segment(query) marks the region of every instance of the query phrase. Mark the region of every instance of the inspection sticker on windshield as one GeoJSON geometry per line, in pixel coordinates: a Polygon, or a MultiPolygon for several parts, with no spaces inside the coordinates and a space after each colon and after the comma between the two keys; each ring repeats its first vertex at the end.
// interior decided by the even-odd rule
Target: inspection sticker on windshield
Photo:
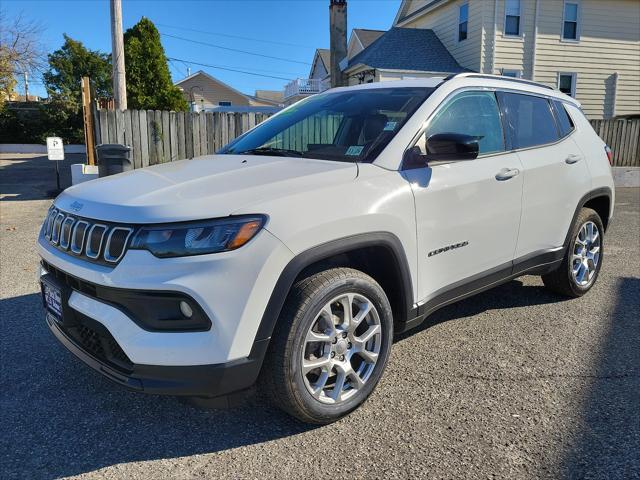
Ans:
{"type": "Polygon", "coordinates": [[[345,154],[345,155],[350,156],[356,156],[360,155],[364,148],[364,146],[350,146],[347,150],[345,154]]]}
{"type": "Polygon", "coordinates": [[[386,131],[392,131],[396,128],[397,122],[395,121],[388,121],[385,126],[383,130],[386,131]]]}

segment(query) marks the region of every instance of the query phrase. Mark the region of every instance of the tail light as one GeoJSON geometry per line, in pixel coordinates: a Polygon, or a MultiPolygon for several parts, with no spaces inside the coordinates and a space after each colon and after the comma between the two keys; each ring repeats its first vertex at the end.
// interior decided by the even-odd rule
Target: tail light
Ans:
{"type": "Polygon", "coordinates": [[[607,145],[606,144],[604,148],[609,162],[612,167],[613,164],[613,153],[609,146],[607,145]]]}

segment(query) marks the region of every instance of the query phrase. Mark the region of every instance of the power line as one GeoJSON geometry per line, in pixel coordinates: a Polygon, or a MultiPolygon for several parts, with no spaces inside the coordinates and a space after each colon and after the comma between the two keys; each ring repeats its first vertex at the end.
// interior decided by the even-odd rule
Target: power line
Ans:
{"type": "Polygon", "coordinates": [[[185,41],[193,43],[212,47],[235,52],[266,58],[278,60],[293,63],[301,64],[306,65],[310,65],[310,63],[278,57],[261,54],[242,50],[199,41],[161,32],[160,33],[164,36],[185,41]]]}
{"type": "Polygon", "coordinates": [[[161,23],[156,23],[157,26],[182,30],[205,34],[210,35],[219,36],[238,39],[248,40],[256,42],[266,43],[278,45],[297,47],[304,48],[315,49],[316,47],[305,45],[283,42],[241,36],[207,31],[177,26],[170,25],[161,23]]]}
{"type": "MultiPolygon", "coordinates": [[[[241,69],[242,71],[253,72],[261,72],[272,73],[282,75],[288,75],[292,78],[299,77],[301,73],[287,72],[276,70],[261,69],[253,68],[245,68],[241,66],[233,65],[219,65],[219,67],[233,69],[241,69]]],[[[182,62],[185,67],[188,66],[183,62],[182,62]]]]}
{"type": "Polygon", "coordinates": [[[172,60],[190,64],[228,71],[261,77],[283,80],[287,81],[291,80],[290,78],[268,75],[261,74],[235,69],[214,65],[196,62],[191,61],[177,58],[173,57],[167,57],[170,61],[172,60]]]}

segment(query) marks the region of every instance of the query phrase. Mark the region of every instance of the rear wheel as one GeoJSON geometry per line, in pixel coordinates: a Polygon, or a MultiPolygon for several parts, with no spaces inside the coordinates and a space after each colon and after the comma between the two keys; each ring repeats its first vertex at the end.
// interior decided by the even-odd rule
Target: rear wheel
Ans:
{"type": "Polygon", "coordinates": [[[602,221],[596,211],[584,207],[580,212],[573,225],[568,248],[562,263],[558,269],[541,277],[546,287],[560,294],[572,297],[578,297],[583,295],[591,289],[597,278],[602,264],[604,249],[604,230],[602,221]]]}
{"type": "Polygon", "coordinates": [[[387,362],[393,333],[391,308],[383,290],[372,278],[359,271],[347,268],[336,268],[319,273],[300,281],[292,288],[273,336],[262,372],[263,387],[276,405],[302,421],[313,423],[330,423],[349,413],[365,401],[379,381],[387,362]]]}

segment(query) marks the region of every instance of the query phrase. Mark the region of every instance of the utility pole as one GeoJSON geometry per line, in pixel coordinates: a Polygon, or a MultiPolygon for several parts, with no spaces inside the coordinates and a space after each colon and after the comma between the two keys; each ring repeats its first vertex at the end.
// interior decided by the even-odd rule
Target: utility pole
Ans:
{"type": "Polygon", "coordinates": [[[123,36],[122,21],[122,11],[121,0],[110,0],[111,27],[112,41],[113,86],[115,109],[120,110],[127,110],[127,105],[126,81],[123,36]]]}
{"type": "Polygon", "coordinates": [[[25,101],[27,102],[29,101],[28,90],[29,85],[28,82],[28,73],[26,72],[23,73],[24,77],[25,93],[25,101]]]}

